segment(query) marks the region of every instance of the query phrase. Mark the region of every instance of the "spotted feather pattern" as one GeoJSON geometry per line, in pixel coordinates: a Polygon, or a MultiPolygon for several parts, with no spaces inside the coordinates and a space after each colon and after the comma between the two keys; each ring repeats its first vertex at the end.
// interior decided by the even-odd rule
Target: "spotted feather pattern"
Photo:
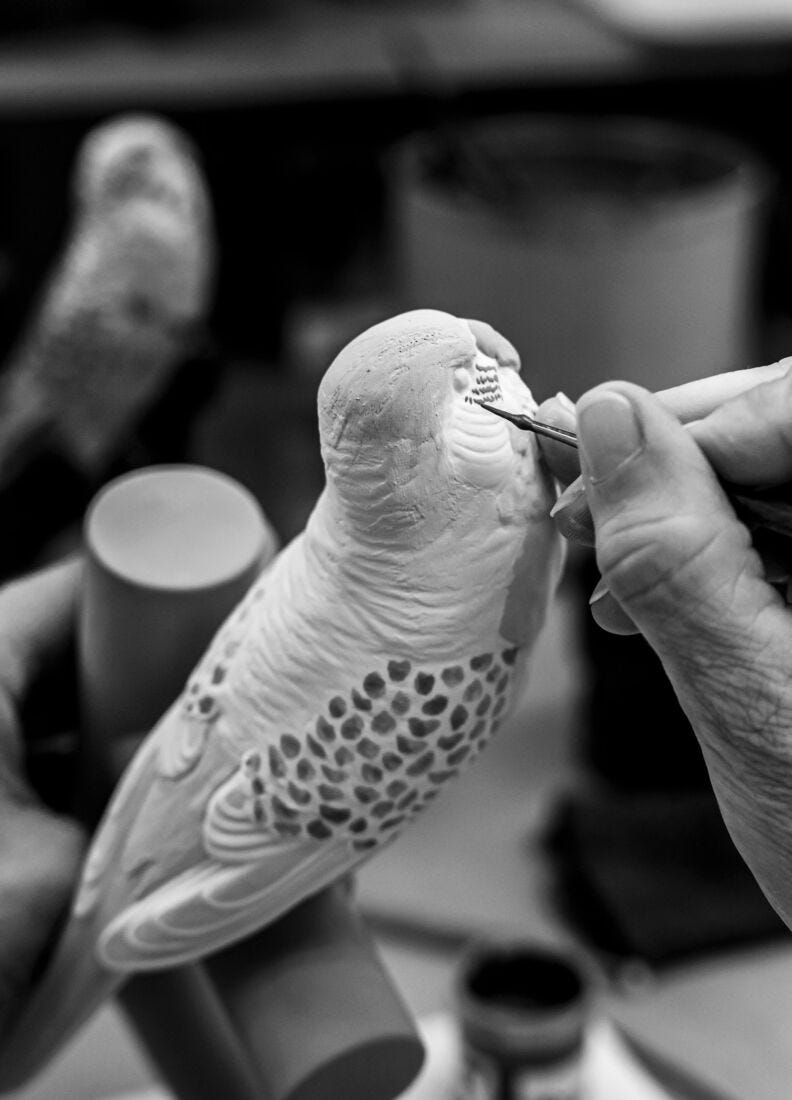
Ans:
{"type": "Polygon", "coordinates": [[[358,852],[370,851],[397,835],[403,825],[433,800],[439,788],[473,761],[500,724],[510,701],[517,648],[479,653],[466,660],[432,668],[414,666],[409,659],[395,658],[372,670],[347,692],[330,695],[322,712],[297,736],[288,729],[272,736],[265,752],[245,752],[236,771],[216,792],[209,804],[204,826],[204,842],[208,855],[226,862],[245,862],[282,841],[325,841],[342,836],[358,852]]]}

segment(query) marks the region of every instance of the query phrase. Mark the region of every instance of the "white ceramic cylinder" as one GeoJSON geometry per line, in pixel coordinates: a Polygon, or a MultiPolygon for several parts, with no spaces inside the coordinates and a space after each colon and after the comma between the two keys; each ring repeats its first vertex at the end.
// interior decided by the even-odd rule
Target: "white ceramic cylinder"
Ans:
{"type": "Polygon", "coordinates": [[[403,308],[433,307],[488,321],[514,344],[522,358],[524,378],[540,400],[562,389],[574,398],[596,383],[621,377],[655,390],[750,364],[754,355],[756,278],[768,181],[762,168],[746,149],[711,133],[650,120],[527,116],[482,121],[460,128],[454,143],[433,134],[407,144],[398,162],[393,191],[394,236],[403,308]]]}
{"type": "Polygon", "coordinates": [[[90,754],[103,755],[109,737],[147,731],[170,705],[218,627],[253,582],[265,560],[273,554],[276,540],[253,496],[237,482],[213,470],[195,466],[152,467],[123,476],[102,490],[89,508],[85,523],[86,570],[79,628],[79,640],[84,733],[90,754]]]}

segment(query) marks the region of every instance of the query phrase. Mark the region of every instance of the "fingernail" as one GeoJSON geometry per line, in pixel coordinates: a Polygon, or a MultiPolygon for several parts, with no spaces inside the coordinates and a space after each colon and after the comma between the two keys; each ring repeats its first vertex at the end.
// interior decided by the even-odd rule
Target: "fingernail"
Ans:
{"type": "Polygon", "coordinates": [[[561,511],[570,506],[584,495],[584,489],[579,477],[569,485],[558,497],[550,512],[550,517],[554,517],[561,511]]]}
{"type": "Polygon", "coordinates": [[[609,588],[603,577],[601,578],[595,587],[589,599],[589,605],[592,606],[609,594],[609,588]]]}
{"type": "Polygon", "coordinates": [[[615,391],[605,391],[583,404],[578,413],[578,428],[579,444],[592,482],[603,481],[640,453],[643,447],[643,435],[633,407],[628,398],[615,391]]]}
{"type": "Polygon", "coordinates": [[[558,528],[567,539],[585,546],[595,546],[594,524],[580,478],[578,478],[560,495],[549,513],[551,518],[558,517],[558,528]]]}
{"type": "Polygon", "coordinates": [[[555,395],[557,400],[565,410],[574,414],[575,412],[575,405],[568,396],[561,391],[560,391],[555,395]]]}

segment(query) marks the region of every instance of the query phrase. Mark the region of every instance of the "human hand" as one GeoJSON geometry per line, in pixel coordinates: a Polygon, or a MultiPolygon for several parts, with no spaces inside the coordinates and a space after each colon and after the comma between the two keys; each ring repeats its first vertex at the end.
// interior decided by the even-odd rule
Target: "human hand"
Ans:
{"type": "MultiPolygon", "coordinates": [[[[738,372],[744,385],[758,384],[740,396],[694,409],[687,429],[671,411],[686,394],[694,404],[704,389],[712,396],[712,380],[682,388],[661,400],[628,383],[610,383],[583,395],[576,408],[585,505],[576,497],[577,516],[571,530],[584,528],[583,511],[589,509],[603,584],[595,591],[593,613],[601,626],[624,633],[639,630],[657,653],[698,738],[727,827],[749,867],[781,916],[792,925],[792,614],[744,526],[736,518],[717,477],[745,485],[777,485],[792,480],[792,372],[789,361],[753,372],[738,372]]],[[[538,416],[570,427],[570,409],[561,412],[557,403],[540,408],[538,416]]],[[[566,469],[559,471],[556,452],[546,448],[545,456],[566,481],[574,471],[565,455],[566,469]]],[[[557,512],[560,527],[570,530],[566,507],[557,512]]],[[[636,735],[640,737],[640,715],[636,715],[636,735]]]]}
{"type": "Polygon", "coordinates": [[[78,562],[71,561],[0,588],[0,1039],[26,1000],[40,958],[52,936],[72,890],[85,846],[84,833],[75,821],[49,810],[31,787],[25,771],[25,742],[31,731],[24,728],[20,713],[27,695],[36,689],[36,681],[67,647],[73,628],[80,569],[78,562]]]}

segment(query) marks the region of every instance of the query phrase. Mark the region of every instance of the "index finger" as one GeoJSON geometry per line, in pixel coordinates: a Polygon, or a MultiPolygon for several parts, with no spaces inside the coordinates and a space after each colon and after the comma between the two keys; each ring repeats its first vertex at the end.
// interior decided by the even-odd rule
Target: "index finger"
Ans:
{"type": "Polygon", "coordinates": [[[708,416],[724,403],[763,383],[787,376],[792,366],[792,357],[787,357],[772,364],[725,373],[692,381],[679,386],[657,391],[656,396],[669,411],[673,412],[683,424],[708,416]]]}
{"type": "Polygon", "coordinates": [[[65,647],[73,631],[82,567],[81,559],[74,557],[20,579],[9,582],[0,589],[0,685],[13,699],[19,699],[47,662],[65,647]]]}

